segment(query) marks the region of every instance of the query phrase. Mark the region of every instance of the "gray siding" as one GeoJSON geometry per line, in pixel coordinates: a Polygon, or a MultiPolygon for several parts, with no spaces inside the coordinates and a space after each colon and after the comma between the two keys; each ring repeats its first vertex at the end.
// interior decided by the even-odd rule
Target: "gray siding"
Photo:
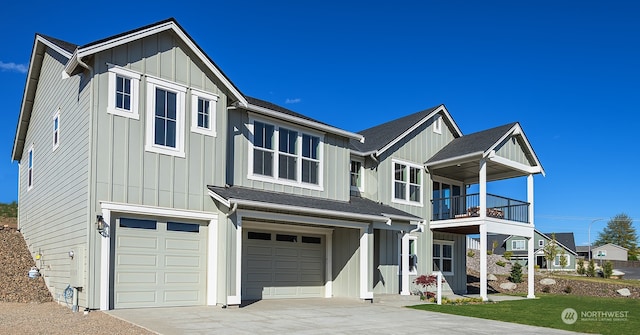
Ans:
{"type": "MultiPolygon", "coordinates": [[[[33,256],[39,253],[43,256],[37,263],[55,299],[61,299],[64,290],[71,282],[70,273],[71,259],[67,254],[73,249],[77,256],[85,253],[89,225],[87,206],[88,201],[89,113],[89,92],[86,79],[81,76],[75,76],[64,80],[60,77],[67,59],[48,48],[43,61],[34,101],[33,110],[20,165],[19,205],[19,225],[28,246],[33,256]],[[60,143],[58,148],[53,152],[53,116],[60,108],[60,143]],[[33,188],[27,192],[28,152],[32,144],[34,148],[33,159],[33,188]]],[[[80,306],[87,306],[86,291],[79,294],[80,306]]],[[[82,271],[83,282],[81,286],[87,287],[87,273],[82,271]]],[[[81,267],[87,269],[84,257],[80,257],[81,267]]]]}
{"type": "Polygon", "coordinates": [[[358,298],[360,294],[360,287],[359,283],[360,277],[359,241],[360,237],[360,231],[356,229],[340,228],[335,228],[333,235],[332,266],[333,284],[333,296],[338,297],[351,297],[358,298]]]}
{"type": "Polygon", "coordinates": [[[628,251],[611,245],[604,245],[599,247],[592,247],[592,259],[597,260],[603,259],[604,260],[618,260],[627,261],[628,257],[628,251]],[[598,250],[606,250],[606,257],[598,257],[598,250]]]}
{"type": "MultiPolygon", "coordinates": [[[[433,236],[433,240],[453,241],[453,275],[449,275],[445,276],[446,284],[443,289],[455,291],[457,293],[466,293],[466,283],[467,279],[466,270],[466,235],[435,232],[433,236]]],[[[430,263],[431,271],[433,271],[433,263],[430,263]]]]}
{"type": "Polygon", "coordinates": [[[96,54],[95,97],[96,119],[94,133],[96,140],[96,153],[93,158],[96,168],[95,181],[95,209],[99,211],[99,201],[108,201],[182,209],[210,211],[216,209],[206,191],[206,185],[223,185],[225,173],[225,150],[227,97],[216,77],[198,61],[178,39],[168,32],[164,32],[96,54]],[[185,158],[171,156],[145,151],[147,101],[146,76],[151,76],[177,83],[189,89],[193,88],[219,95],[216,110],[216,138],[191,132],[191,91],[187,91],[185,105],[185,158]],[[108,62],[143,74],[140,84],[139,101],[139,120],[107,114],[108,94],[108,62]]]}
{"type": "Polygon", "coordinates": [[[496,154],[500,156],[519,163],[529,166],[534,166],[534,163],[532,159],[526,152],[523,148],[524,143],[519,136],[515,135],[508,138],[496,148],[496,154]]]}
{"type": "Polygon", "coordinates": [[[375,246],[373,282],[374,293],[381,294],[398,294],[400,291],[400,278],[398,262],[399,262],[399,236],[397,231],[382,230],[376,229],[374,233],[374,244],[375,246]]]}
{"type": "MultiPolygon", "coordinates": [[[[283,185],[276,181],[272,182],[249,179],[249,146],[251,135],[248,127],[250,122],[248,112],[239,109],[229,111],[229,128],[228,159],[227,184],[247,187],[269,191],[281,192],[346,201],[349,199],[349,170],[350,156],[347,139],[342,137],[326,133],[322,139],[324,143],[321,149],[323,153],[323,190],[321,191],[298,186],[283,185]]],[[[287,123],[272,120],[272,124],[287,126],[287,123]]],[[[294,128],[303,131],[306,129],[298,125],[293,125],[294,128]]],[[[318,131],[309,130],[314,134],[318,131]]]]}

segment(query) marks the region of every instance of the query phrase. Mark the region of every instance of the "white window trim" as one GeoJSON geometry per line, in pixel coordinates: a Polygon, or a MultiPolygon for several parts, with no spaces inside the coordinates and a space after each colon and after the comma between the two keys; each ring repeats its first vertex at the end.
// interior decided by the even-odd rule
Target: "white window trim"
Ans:
{"type": "Polygon", "coordinates": [[[139,102],[141,74],[124,68],[109,64],[108,74],[108,103],[107,112],[111,114],[134,119],[139,121],[139,113],[138,108],[139,102]],[[116,107],[115,95],[116,91],[116,77],[118,76],[126,77],[131,80],[131,109],[130,111],[122,109],[116,107]]]}
{"type": "Polygon", "coordinates": [[[216,117],[217,109],[216,107],[219,96],[217,95],[201,91],[195,89],[191,89],[191,108],[192,112],[191,117],[191,132],[192,132],[208,136],[216,137],[216,117]],[[198,99],[203,99],[210,102],[209,107],[209,128],[203,128],[198,126],[198,99]]]}
{"type": "Polygon", "coordinates": [[[538,241],[538,247],[544,247],[545,243],[545,240],[542,239],[538,241]]]}
{"type": "Polygon", "coordinates": [[[442,134],[442,116],[438,114],[438,115],[435,116],[435,119],[433,125],[433,129],[434,133],[441,134],[442,134]]]}
{"type": "Polygon", "coordinates": [[[52,151],[54,151],[59,147],[60,143],[60,129],[61,123],[60,112],[60,108],[58,108],[52,119],[54,128],[53,130],[52,137],[52,144],[53,146],[52,151]],[[55,123],[57,118],[57,120],[58,126],[56,130],[55,128],[55,123]]]}
{"type": "Polygon", "coordinates": [[[160,79],[151,77],[146,78],[147,85],[146,89],[147,93],[146,112],[146,137],[145,150],[151,152],[184,158],[185,156],[185,107],[186,87],[160,79]],[[158,88],[176,93],[176,147],[172,148],[166,146],[156,145],[154,140],[155,126],[155,91],[158,88]]]}
{"type": "Polygon", "coordinates": [[[395,159],[392,159],[391,166],[391,199],[393,203],[397,203],[402,204],[420,207],[423,207],[424,199],[424,172],[423,166],[417,164],[395,159]],[[406,196],[407,200],[403,199],[399,199],[395,198],[395,163],[404,165],[407,167],[406,196]],[[410,174],[409,167],[417,168],[420,172],[420,201],[418,202],[408,200],[410,193],[410,174]]]}
{"type": "Polygon", "coordinates": [[[526,244],[524,240],[512,240],[512,250],[515,251],[519,251],[526,250],[526,244]],[[516,248],[516,242],[521,242],[522,244],[522,248],[516,248]]]}
{"type": "Polygon", "coordinates": [[[324,134],[299,128],[292,124],[281,122],[277,122],[273,120],[260,118],[250,114],[248,127],[249,131],[248,156],[248,173],[247,178],[251,180],[274,183],[284,185],[304,188],[314,190],[323,191],[324,151],[324,134]],[[274,177],[266,176],[253,173],[254,131],[254,122],[257,121],[274,126],[274,149],[272,150],[274,154],[273,167],[274,177]],[[296,149],[298,159],[297,166],[297,180],[295,181],[278,177],[279,131],[280,127],[298,132],[297,148],[296,149]],[[318,174],[318,185],[302,182],[302,138],[303,134],[314,136],[319,138],[319,148],[318,159],[319,163],[318,174]]]}
{"type": "MultiPolygon", "coordinates": [[[[398,275],[401,275],[402,273],[401,267],[402,263],[402,235],[398,235],[398,275]]],[[[418,236],[408,235],[409,245],[409,249],[411,245],[410,241],[414,241],[414,245],[415,253],[413,254],[417,254],[417,246],[418,236]]],[[[408,274],[411,275],[417,275],[418,273],[417,265],[415,265],[412,270],[410,267],[408,274]]],[[[411,256],[411,250],[409,250],[411,256]]]]}
{"type": "Polygon", "coordinates": [[[364,192],[364,184],[365,182],[364,177],[365,179],[364,172],[365,168],[364,167],[364,160],[356,159],[351,158],[350,162],[349,171],[349,179],[350,188],[353,192],[354,191],[364,192]],[[350,184],[351,182],[351,162],[359,162],[360,164],[360,169],[359,173],[360,179],[360,186],[353,186],[350,184]]]}
{"type": "Polygon", "coordinates": [[[557,267],[559,267],[561,266],[559,260],[560,260],[559,256],[560,257],[564,256],[567,260],[567,264],[566,267],[567,267],[571,266],[570,262],[570,258],[568,254],[563,254],[565,255],[559,254],[561,255],[556,255],[556,257],[554,257],[554,261],[553,265],[557,267]]]}
{"type": "Polygon", "coordinates": [[[32,144],[29,149],[28,151],[27,160],[27,191],[29,191],[33,188],[34,182],[34,165],[35,167],[34,160],[35,162],[34,155],[34,145],[32,144]],[[31,178],[29,178],[29,174],[31,174],[31,178]]]}
{"type": "MultiPolygon", "coordinates": [[[[455,263],[455,242],[453,241],[441,240],[433,240],[433,244],[446,245],[451,245],[452,252],[451,259],[451,270],[450,272],[446,272],[442,271],[443,275],[454,275],[455,263]]],[[[441,260],[445,259],[443,256],[443,249],[441,246],[440,255],[442,255],[438,258],[435,257],[435,255],[432,255],[432,259],[437,259],[441,260]]],[[[442,263],[440,263],[440,268],[442,268],[442,263]]],[[[433,269],[434,272],[437,269],[433,269]]]]}

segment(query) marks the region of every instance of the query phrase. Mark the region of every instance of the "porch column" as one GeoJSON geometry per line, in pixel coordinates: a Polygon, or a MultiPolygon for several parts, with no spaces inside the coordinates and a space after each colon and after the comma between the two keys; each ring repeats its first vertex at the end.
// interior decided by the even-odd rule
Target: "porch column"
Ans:
{"type": "Polygon", "coordinates": [[[479,212],[480,210],[479,217],[482,219],[486,218],[487,198],[487,191],[486,182],[487,184],[486,175],[486,159],[480,160],[479,179],[479,212]]]}
{"type": "Polygon", "coordinates": [[[410,295],[409,284],[409,233],[403,232],[401,243],[401,270],[402,268],[401,275],[401,295],[410,295]]]}
{"type": "Polygon", "coordinates": [[[359,247],[360,255],[360,299],[367,300],[373,300],[373,292],[369,289],[370,275],[372,267],[372,257],[369,257],[370,253],[370,247],[373,247],[373,225],[371,224],[366,227],[360,229],[360,243],[359,247]]]}
{"type": "Polygon", "coordinates": [[[535,239],[532,231],[532,235],[528,239],[528,244],[527,248],[528,252],[528,262],[527,260],[528,265],[527,269],[528,279],[528,291],[527,298],[535,298],[534,287],[535,280],[534,265],[535,261],[534,252],[534,243],[535,239]]]}
{"type": "Polygon", "coordinates": [[[534,225],[534,193],[533,174],[529,174],[527,177],[527,202],[529,203],[528,210],[528,216],[529,222],[533,227],[534,225]]]}
{"type": "Polygon", "coordinates": [[[480,295],[483,301],[488,301],[487,290],[487,227],[485,223],[481,223],[479,227],[480,231],[480,295]]]}
{"type": "MultiPolygon", "coordinates": [[[[241,305],[241,289],[242,267],[242,234],[243,236],[242,227],[242,216],[236,212],[236,234],[235,263],[235,291],[230,290],[230,294],[234,294],[227,297],[227,305],[241,305]]],[[[229,256],[227,262],[231,261],[229,256]]]]}

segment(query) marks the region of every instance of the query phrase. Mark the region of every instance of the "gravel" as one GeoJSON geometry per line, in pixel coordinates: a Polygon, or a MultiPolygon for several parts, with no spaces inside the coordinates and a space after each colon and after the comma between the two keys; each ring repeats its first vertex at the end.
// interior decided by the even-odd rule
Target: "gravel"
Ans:
{"type": "Polygon", "coordinates": [[[67,306],[52,302],[51,295],[41,277],[33,279],[28,277],[28,272],[35,263],[25,243],[21,233],[16,230],[15,218],[6,218],[0,217],[0,334],[127,334],[156,334],[149,331],[99,311],[91,311],[86,314],[82,311],[74,313],[67,306]]]}

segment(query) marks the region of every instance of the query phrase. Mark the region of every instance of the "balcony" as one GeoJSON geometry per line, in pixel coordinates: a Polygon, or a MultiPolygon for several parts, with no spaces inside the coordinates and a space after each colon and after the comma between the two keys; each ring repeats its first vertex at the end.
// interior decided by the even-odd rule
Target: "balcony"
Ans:
{"type": "MultiPolygon", "coordinates": [[[[460,219],[480,216],[480,193],[472,194],[458,196],[454,196],[446,198],[439,198],[431,200],[432,204],[432,221],[448,220],[453,219],[460,219]]],[[[486,198],[487,202],[486,207],[486,217],[524,223],[529,223],[529,203],[496,195],[487,194],[486,198]]]]}

